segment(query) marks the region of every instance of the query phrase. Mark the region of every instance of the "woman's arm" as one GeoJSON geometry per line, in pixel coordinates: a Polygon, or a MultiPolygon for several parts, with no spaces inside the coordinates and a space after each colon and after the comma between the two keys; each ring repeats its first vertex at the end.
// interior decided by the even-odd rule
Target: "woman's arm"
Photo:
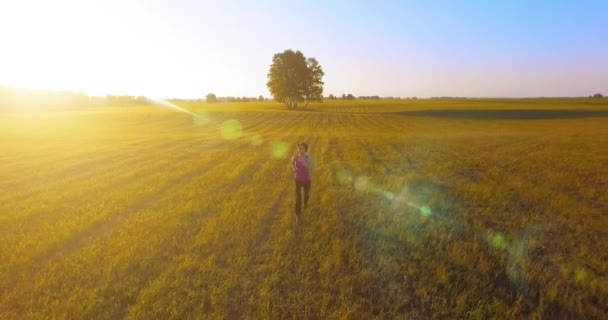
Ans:
{"type": "Polygon", "coordinates": [[[306,156],[303,162],[302,162],[305,168],[306,167],[308,170],[310,166],[310,158],[307,154],[306,156]]]}

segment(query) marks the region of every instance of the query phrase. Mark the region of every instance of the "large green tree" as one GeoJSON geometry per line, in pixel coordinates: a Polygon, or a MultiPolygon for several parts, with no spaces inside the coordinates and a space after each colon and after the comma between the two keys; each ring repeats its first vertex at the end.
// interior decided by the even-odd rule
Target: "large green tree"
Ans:
{"type": "Polygon", "coordinates": [[[214,103],[219,101],[218,100],[215,94],[211,93],[210,93],[206,95],[206,102],[210,103],[214,103]]]}
{"type": "Polygon", "coordinates": [[[273,57],[273,62],[269,69],[267,86],[275,101],[283,102],[290,109],[297,108],[299,102],[305,102],[307,106],[309,102],[314,101],[321,102],[323,97],[323,83],[322,78],[324,74],[321,67],[315,58],[306,58],[300,51],[286,50],[281,53],[276,53],[273,57]]]}

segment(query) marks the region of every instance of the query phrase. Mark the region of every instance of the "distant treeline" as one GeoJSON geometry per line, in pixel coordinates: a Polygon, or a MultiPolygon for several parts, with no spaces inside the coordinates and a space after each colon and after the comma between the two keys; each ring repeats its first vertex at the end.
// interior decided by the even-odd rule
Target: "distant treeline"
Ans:
{"type": "Polygon", "coordinates": [[[448,96],[439,96],[435,97],[430,97],[430,99],[467,99],[467,97],[448,96]]]}
{"type": "MultiPolygon", "coordinates": [[[[18,89],[0,86],[0,110],[18,110],[22,111],[35,110],[60,110],[80,108],[108,106],[124,107],[150,105],[156,102],[144,96],[114,95],[107,95],[104,97],[92,97],[87,95],[82,92],[65,92],[38,90],[18,89]]],[[[271,101],[273,100],[262,96],[254,97],[217,97],[213,94],[208,94],[205,99],[170,99],[173,103],[188,102],[192,103],[211,102],[252,102],[271,101]]],[[[403,98],[397,97],[363,96],[356,97],[349,93],[338,97],[331,94],[324,99],[331,100],[368,100],[391,99],[419,99],[416,97],[407,97],[403,98]]],[[[472,99],[474,98],[446,96],[430,97],[430,99],[472,99]]],[[[585,97],[572,97],[575,98],[590,98],[594,99],[605,98],[603,94],[598,93],[585,97]]],[[[541,98],[551,98],[549,97],[538,97],[541,98]]]]}
{"type": "MultiPolygon", "coordinates": [[[[153,104],[152,100],[144,96],[137,96],[121,95],[117,96],[113,95],[106,95],[105,102],[113,106],[127,106],[146,105],[153,104]]],[[[104,100],[103,98],[100,100],[104,100]]]]}
{"type": "Polygon", "coordinates": [[[60,110],[101,106],[135,106],[148,105],[153,103],[151,100],[143,96],[113,95],[108,95],[105,97],[95,97],[89,96],[81,92],[50,91],[42,90],[18,89],[0,86],[0,110],[17,110],[21,111],[36,110],[60,110]]]}
{"type": "Polygon", "coordinates": [[[257,98],[255,97],[219,97],[216,99],[220,102],[256,102],[268,101],[268,99],[261,96],[257,98]]]}
{"type": "Polygon", "coordinates": [[[205,101],[210,103],[225,102],[258,102],[269,101],[269,99],[262,96],[261,95],[256,98],[257,97],[234,97],[230,96],[226,97],[217,97],[214,93],[210,93],[206,95],[205,101]]]}
{"type": "Polygon", "coordinates": [[[352,94],[350,93],[348,94],[342,94],[341,97],[336,96],[332,94],[330,94],[324,99],[331,100],[356,100],[354,99],[363,100],[378,100],[383,99],[387,100],[404,99],[417,99],[417,97],[405,97],[405,98],[389,96],[385,97],[381,97],[377,95],[371,96],[360,96],[356,97],[352,94]]]}

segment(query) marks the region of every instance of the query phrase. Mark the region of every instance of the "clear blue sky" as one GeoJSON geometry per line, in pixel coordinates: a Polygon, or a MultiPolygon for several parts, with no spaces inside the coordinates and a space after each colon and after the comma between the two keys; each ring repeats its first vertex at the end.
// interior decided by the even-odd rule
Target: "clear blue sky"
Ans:
{"type": "Polygon", "coordinates": [[[325,93],[392,96],[580,96],[600,92],[608,95],[608,1],[384,1],[209,1],[179,0],[169,1],[5,0],[0,3],[0,84],[22,87],[80,90],[93,94],[109,93],[171,97],[196,98],[212,92],[220,96],[268,96],[266,76],[273,54],[288,49],[300,50],[307,56],[317,57],[325,72],[325,93]]]}

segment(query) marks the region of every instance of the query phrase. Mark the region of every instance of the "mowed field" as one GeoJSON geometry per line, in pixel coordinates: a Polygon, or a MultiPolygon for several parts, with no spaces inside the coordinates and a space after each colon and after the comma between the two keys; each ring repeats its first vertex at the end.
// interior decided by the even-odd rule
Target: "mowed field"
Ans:
{"type": "Polygon", "coordinates": [[[122,108],[112,107],[65,111],[0,113],[0,319],[49,318],[82,319],[371,319],[536,318],[605,319],[608,311],[608,99],[512,99],[506,100],[416,100],[328,102],[299,111],[289,111],[275,103],[209,104],[182,104],[199,117],[160,106],[122,108]],[[299,141],[307,141],[314,164],[310,206],[298,224],[294,214],[294,185],[289,161],[299,141]]]}

